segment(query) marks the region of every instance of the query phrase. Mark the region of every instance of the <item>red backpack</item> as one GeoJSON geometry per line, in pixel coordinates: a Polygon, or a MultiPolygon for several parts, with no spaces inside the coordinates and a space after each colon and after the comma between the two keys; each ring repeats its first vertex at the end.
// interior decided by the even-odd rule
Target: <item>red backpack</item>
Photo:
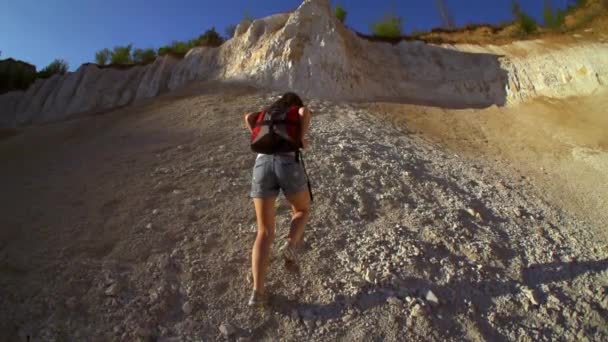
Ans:
{"type": "Polygon", "coordinates": [[[251,149],[255,152],[265,154],[272,154],[290,152],[297,152],[301,146],[299,106],[293,106],[288,109],[275,109],[268,111],[263,111],[258,113],[251,137],[251,149]]]}

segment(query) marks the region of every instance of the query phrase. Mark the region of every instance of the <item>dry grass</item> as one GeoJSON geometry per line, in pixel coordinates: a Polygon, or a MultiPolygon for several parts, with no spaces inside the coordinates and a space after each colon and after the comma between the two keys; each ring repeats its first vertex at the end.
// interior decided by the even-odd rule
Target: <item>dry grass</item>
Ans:
{"type": "Polygon", "coordinates": [[[370,41],[397,44],[402,41],[420,41],[432,44],[495,44],[499,45],[508,44],[518,40],[545,38],[554,38],[565,34],[582,31],[592,28],[596,31],[604,32],[608,30],[606,25],[597,24],[608,18],[608,0],[597,0],[588,2],[585,6],[575,9],[567,15],[566,24],[562,32],[557,32],[541,27],[538,32],[529,34],[521,34],[515,21],[498,25],[486,24],[470,24],[456,29],[435,28],[430,31],[417,32],[396,38],[387,38],[374,36],[354,31],[360,37],[370,41]]]}

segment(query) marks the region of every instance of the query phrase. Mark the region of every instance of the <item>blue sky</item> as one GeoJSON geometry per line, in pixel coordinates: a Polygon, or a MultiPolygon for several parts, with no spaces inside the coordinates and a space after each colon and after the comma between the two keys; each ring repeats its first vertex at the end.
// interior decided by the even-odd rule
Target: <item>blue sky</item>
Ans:
{"type": "MultiPolygon", "coordinates": [[[[0,58],[10,57],[30,62],[40,69],[56,58],[64,58],[73,70],[83,63],[93,61],[95,52],[102,48],[133,43],[135,47],[158,47],[169,43],[173,40],[185,40],[195,37],[214,25],[221,35],[229,24],[238,23],[246,12],[255,18],[296,9],[301,0],[225,0],[217,1],[195,0],[49,0],[2,0],[0,4],[0,58]]],[[[389,11],[394,11],[404,19],[404,32],[409,33],[413,29],[422,30],[440,26],[440,20],[433,0],[332,0],[332,5],[341,4],[348,10],[347,25],[367,34],[372,22],[380,18],[389,11]]],[[[511,18],[510,9],[511,0],[446,0],[458,25],[483,22],[498,23],[511,18]]],[[[535,17],[540,18],[543,0],[520,0],[522,7],[535,17]]],[[[567,0],[551,0],[555,5],[563,7],[567,0]]]]}

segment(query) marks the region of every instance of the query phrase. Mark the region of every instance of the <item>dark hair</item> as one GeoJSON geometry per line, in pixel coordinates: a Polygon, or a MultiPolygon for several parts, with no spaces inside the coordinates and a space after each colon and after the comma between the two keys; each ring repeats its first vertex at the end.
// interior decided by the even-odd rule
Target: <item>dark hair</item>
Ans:
{"type": "Polygon", "coordinates": [[[279,109],[280,110],[284,110],[288,109],[293,106],[303,107],[304,105],[300,97],[296,93],[290,92],[286,92],[288,93],[283,94],[281,98],[274,102],[267,110],[268,112],[279,109]]]}

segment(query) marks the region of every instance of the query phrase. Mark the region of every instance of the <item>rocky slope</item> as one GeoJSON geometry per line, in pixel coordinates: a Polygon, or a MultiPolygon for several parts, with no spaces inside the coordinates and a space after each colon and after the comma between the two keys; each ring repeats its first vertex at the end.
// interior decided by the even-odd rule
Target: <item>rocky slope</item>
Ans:
{"type": "MultiPolygon", "coordinates": [[[[608,338],[608,248],[592,234],[595,228],[544,201],[541,189],[500,161],[473,161],[443,150],[390,123],[364,107],[319,100],[308,101],[315,114],[307,160],[316,198],[298,269],[286,269],[280,260],[274,260],[269,278],[272,305],[266,310],[249,310],[245,305],[249,292],[250,250],[254,239],[255,219],[248,193],[254,156],[248,149],[241,113],[266,105],[277,95],[245,89],[201,87],[212,94],[160,99],[149,104],[56,125],[33,128],[0,144],[2,191],[0,195],[0,340],[146,340],[169,341],[208,340],[489,340],[604,340],[608,338]]],[[[278,206],[277,239],[285,235],[289,216],[286,204],[278,206]]]]}
{"type": "Polygon", "coordinates": [[[392,100],[452,107],[485,107],[493,105],[503,106],[539,96],[560,97],[591,94],[608,83],[608,44],[604,42],[554,45],[541,41],[517,42],[503,46],[431,45],[420,42],[403,42],[394,45],[363,40],[332,17],[328,0],[305,0],[296,11],[267,17],[238,26],[235,37],[218,48],[199,47],[190,51],[183,60],[166,57],[159,58],[155,63],[126,70],[101,69],[95,65],[83,65],[74,73],[38,81],[25,92],[14,92],[0,96],[0,126],[11,127],[57,121],[78,113],[95,112],[122,106],[178,88],[193,81],[208,80],[238,81],[276,90],[291,89],[310,96],[337,100],[392,100]]]}

